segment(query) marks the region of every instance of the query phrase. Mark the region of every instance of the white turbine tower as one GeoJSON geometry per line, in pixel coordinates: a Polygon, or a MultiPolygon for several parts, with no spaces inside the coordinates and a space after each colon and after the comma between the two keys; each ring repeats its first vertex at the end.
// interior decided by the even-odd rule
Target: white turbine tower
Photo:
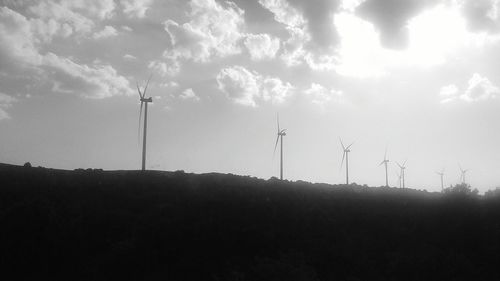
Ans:
{"type": "Polygon", "coordinates": [[[402,188],[405,188],[405,173],[406,165],[405,167],[407,160],[405,160],[402,165],[397,162],[396,162],[399,167],[400,167],[400,175],[402,182],[402,188]]]}
{"type": "Polygon", "coordinates": [[[148,79],[143,91],[141,92],[138,82],[137,84],[137,88],[140,98],[140,105],[139,126],[139,135],[140,133],[140,129],[143,104],[144,106],[144,117],[143,136],[142,161],[142,168],[143,172],[146,168],[145,169],[146,159],[146,149],[147,127],[147,123],[148,103],[152,102],[152,97],[146,98],[146,94],[147,88],[148,87],[151,76],[148,79]]]}
{"type": "Polygon", "coordinates": [[[340,137],[339,139],[343,150],[343,154],[340,169],[342,169],[342,166],[345,158],[346,162],[346,183],[348,186],[349,182],[349,174],[348,165],[349,167],[348,160],[348,153],[351,152],[350,148],[353,144],[354,142],[349,145],[346,148],[344,145],[340,137]]]}
{"type": "Polygon", "coordinates": [[[444,189],[444,169],[442,169],[441,172],[436,172],[436,175],[437,173],[440,177],[441,183],[441,191],[445,190],[444,189]]]}
{"type": "Polygon", "coordinates": [[[280,180],[283,180],[283,137],[286,136],[286,129],[280,129],[279,119],[279,115],[277,115],[277,137],[276,141],[273,155],[275,154],[278,143],[279,140],[280,142],[280,180]]]}
{"type": "Polygon", "coordinates": [[[384,165],[385,167],[385,171],[386,187],[390,186],[388,184],[388,164],[389,160],[387,158],[387,148],[386,148],[384,156],[384,160],[379,164],[379,166],[384,165]]]}
{"type": "Polygon", "coordinates": [[[465,170],[462,168],[460,164],[459,163],[460,173],[461,171],[460,179],[462,184],[465,184],[466,182],[466,174],[469,170],[470,169],[465,169],[465,170]]]}
{"type": "Polygon", "coordinates": [[[397,178],[398,176],[399,188],[403,187],[402,186],[401,183],[402,185],[402,178],[401,173],[396,172],[397,178]]]}

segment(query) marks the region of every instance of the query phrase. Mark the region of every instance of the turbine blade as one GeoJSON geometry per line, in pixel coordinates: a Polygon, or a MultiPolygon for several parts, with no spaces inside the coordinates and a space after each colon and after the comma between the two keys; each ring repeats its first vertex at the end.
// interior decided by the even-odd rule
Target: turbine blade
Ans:
{"type": "Polygon", "coordinates": [[[279,113],[277,113],[277,124],[278,132],[280,132],[279,116],[279,113]]]}
{"type": "Polygon", "coordinates": [[[400,165],[397,161],[396,163],[402,170],[403,166],[401,165],[400,165]]]}
{"type": "Polygon", "coordinates": [[[406,164],[408,159],[407,159],[404,161],[402,166],[405,167],[406,164]]]}
{"type": "Polygon", "coordinates": [[[380,166],[384,164],[385,162],[385,160],[384,160],[377,166],[380,166]]]}
{"type": "Polygon", "coordinates": [[[140,90],[138,82],[136,82],[137,89],[140,97],[142,100],[143,96],[143,95],[140,90]]]}
{"type": "Polygon", "coordinates": [[[347,149],[349,149],[354,143],[353,141],[348,147],[347,145],[347,149]]]}
{"type": "Polygon", "coordinates": [[[275,145],[274,149],[273,156],[274,157],[278,143],[280,135],[278,134],[275,145]]]}
{"type": "Polygon", "coordinates": [[[343,149],[344,151],[346,149],[343,143],[341,138],[339,137],[340,142],[343,149]]]}
{"type": "Polygon", "coordinates": [[[151,73],[147,81],[146,85],[144,89],[144,93],[143,96],[147,95],[146,94],[147,89],[151,78],[152,76],[152,75],[151,73]]]}
{"type": "Polygon", "coordinates": [[[341,163],[340,169],[342,169],[343,164],[345,157],[346,153],[344,150],[341,163]]]}
{"type": "Polygon", "coordinates": [[[384,160],[387,160],[387,147],[386,145],[384,156],[384,160]]]}
{"type": "Polygon", "coordinates": [[[138,132],[138,141],[140,144],[140,137],[141,123],[142,115],[143,103],[141,100],[140,109],[139,121],[138,132]]]}

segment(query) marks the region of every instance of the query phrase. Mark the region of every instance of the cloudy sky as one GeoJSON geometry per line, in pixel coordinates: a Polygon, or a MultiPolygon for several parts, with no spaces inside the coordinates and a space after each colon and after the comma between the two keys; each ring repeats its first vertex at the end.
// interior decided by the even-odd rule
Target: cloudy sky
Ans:
{"type": "Polygon", "coordinates": [[[72,169],[77,168],[140,169],[141,148],[138,138],[139,98],[135,87],[153,74],[147,93],[154,99],[149,109],[147,167],[151,169],[233,173],[267,178],[278,175],[279,163],[273,152],[276,135],[276,114],[280,114],[281,125],[288,133],[284,140],[285,154],[285,178],[293,180],[334,183],[343,182],[344,176],[339,169],[342,153],[339,136],[347,143],[355,141],[350,156],[351,181],[375,186],[384,185],[384,169],[379,165],[388,146],[390,184],[397,185],[396,163],[407,160],[406,185],[417,189],[440,190],[439,176],[434,172],[445,168],[445,185],[459,182],[459,163],[468,170],[467,181],[482,192],[500,185],[500,100],[500,0],[427,0],[190,0],[0,0],[0,162],[19,164],[29,161],[36,166],[72,169]]]}

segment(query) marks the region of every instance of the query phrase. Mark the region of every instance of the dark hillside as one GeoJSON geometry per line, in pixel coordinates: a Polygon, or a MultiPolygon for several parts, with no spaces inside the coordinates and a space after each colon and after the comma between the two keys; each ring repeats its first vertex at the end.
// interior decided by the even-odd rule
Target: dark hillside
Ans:
{"type": "Polygon", "coordinates": [[[496,280],[500,280],[500,196],[475,197],[456,194],[444,195],[419,191],[355,186],[336,186],[262,179],[222,174],[189,174],[181,172],[76,170],[72,171],[0,165],[0,263],[2,280],[235,280],[496,280]]]}

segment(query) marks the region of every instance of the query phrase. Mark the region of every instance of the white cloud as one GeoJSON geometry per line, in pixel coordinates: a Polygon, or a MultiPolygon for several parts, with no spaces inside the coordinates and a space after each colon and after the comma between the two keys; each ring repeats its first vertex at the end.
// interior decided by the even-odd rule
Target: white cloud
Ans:
{"type": "Polygon", "coordinates": [[[105,26],[102,30],[93,34],[93,38],[96,39],[106,38],[111,37],[118,35],[118,33],[116,29],[114,27],[110,26],[105,26]]]}
{"type": "Polygon", "coordinates": [[[322,106],[325,106],[327,103],[337,101],[335,102],[339,102],[343,94],[341,91],[333,89],[328,89],[321,85],[316,83],[312,83],[309,89],[305,90],[305,94],[310,97],[312,103],[322,106]]]}
{"type": "Polygon", "coordinates": [[[473,102],[477,101],[497,98],[500,93],[500,89],[489,80],[488,78],[484,77],[477,73],[474,73],[472,77],[468,80],[468,86],[464,94],[459,97],[468,102],[473,102]]]}
{"type": "Polygon", "coordinates": [[[200,101],[200,97],[196,95],[192,88],[187,88],[189,89],[184,90],[180,96],[179,97],[184,100],[200,101]]]}
{"type": "Polygon", "coordinates": [[[123,8],[123,12],[130,17],[143,18],[144,18],[146,13],[153,1],[151,0],[121,0],[121,4],[123,8]]]}
{"type": "Polygon", "coordinates": [[[214,0],[193,0],[189,3],[191,11],[188,15],[190,21],[183,24],[180,24],[172,20],[165,21],[164,26],[171,39],[173,49],[167,50],[163,56],[175,59],[181,58],[186,59],[190,59],[197,62],[208,62],[214,57],[223,57],[241,53],[239,42],[243,36],[240,30],[244,24],[243,11],[237,5],[232,2],[227,2],[219,3],[214,0]]]}
{"type": "Polygon", "coordinates": [[[179,84],[177,82],[173,81],[168,81],[170,82],[164,82],[159,85],[160,87],[165,88],[174,88],[179,87],[179,84]]]}
{"type": "Polygon", "coordinates": [[[122,57],[126,60],[136,60],[137,58],[137,57],[130,54],[126,54],[122,57]]]}
{"type": "Polygon", "coordinates": [[[43,66],[60,71],[59,75],[63,77],[60,82],[67,89],[74,89],[74,92],[81,92],[82,96],[93,98],[104,98],[119,95],[132,95],[133,93],[128,81],[125,77],[118,75],[117,71],[110,65],[94,65],[90,66],[83,64],[78,64],[67,58],[60,57],[52,53],[49,53],[43,57],[43,66]]]}
{"type": "Polygon", "coordinates": [[[280,45],[280,40],[277,38],[273,38],[267,34],[258,34],[256,35],[252,34],[248,34],[244,42],[244,43],[248,50],[251,56],[251,58],[255,60],[270,59],[274,58],[279,49],[280,45]]]}
{"type": "Polygon", "coordinates": [[[6,110],[7,108],[11,107],[12,104],[18,100],[6,94],[0,92],[0,120],[6,119],[10,119],[10,117],[6,110]]]}
{"type": "Polygon", "coordinates": [[[440,97],[442,98],[440,102],[443,103],[448,103],[458,98],[459,91],[458,87],[454,84],[449,84],[451,85],[444,86],[440,89],[439,94],[440,97]]]}
{"type": "Polygon", "coordinates": [[[169,76],[173,76],[177,74],[180,70],[180,66],[178,61],[174,60],[169,60],[167,57],[167,62],[157,61],[159,60],[152,61],[148,64],[148,68],[149,68],[160,74],[162,77],[169,76]]]}
{"type": "Polygon", "coordinates": [[[281,79],[268,77],[262,81],[262,97],[264,101],[270,101],[275,104],[283,103],[291,94],[294,89],[294,87],[288,82],[285,83],[280,80],[281,79]]]}
{"type": "Polygon", "coordinates": [[[252,72],[241,66],[232,66],[234,67],[225,68],[220,71],[217,76],[216,79],[219,89],[226,94],[227,98],[238,104],[247,106],[256,107],[259,101],[270,101],[274,103],[282,103],[290,95],[293,88],[290,83],[284,83],[279,78],[269,77],[264,77],[256,72],[252,72]]]}
{"type": "Polygon", "coordinates": [[[260,77],[257,73],[253,73],[240,66],[233,66],[233,67],[222,69],[218,74],[216,78],[219,89],[225,93],[228,98],[239,104],[254,107],[257,105],[255,100],[259,95],[259,81],[260,77]]]}

